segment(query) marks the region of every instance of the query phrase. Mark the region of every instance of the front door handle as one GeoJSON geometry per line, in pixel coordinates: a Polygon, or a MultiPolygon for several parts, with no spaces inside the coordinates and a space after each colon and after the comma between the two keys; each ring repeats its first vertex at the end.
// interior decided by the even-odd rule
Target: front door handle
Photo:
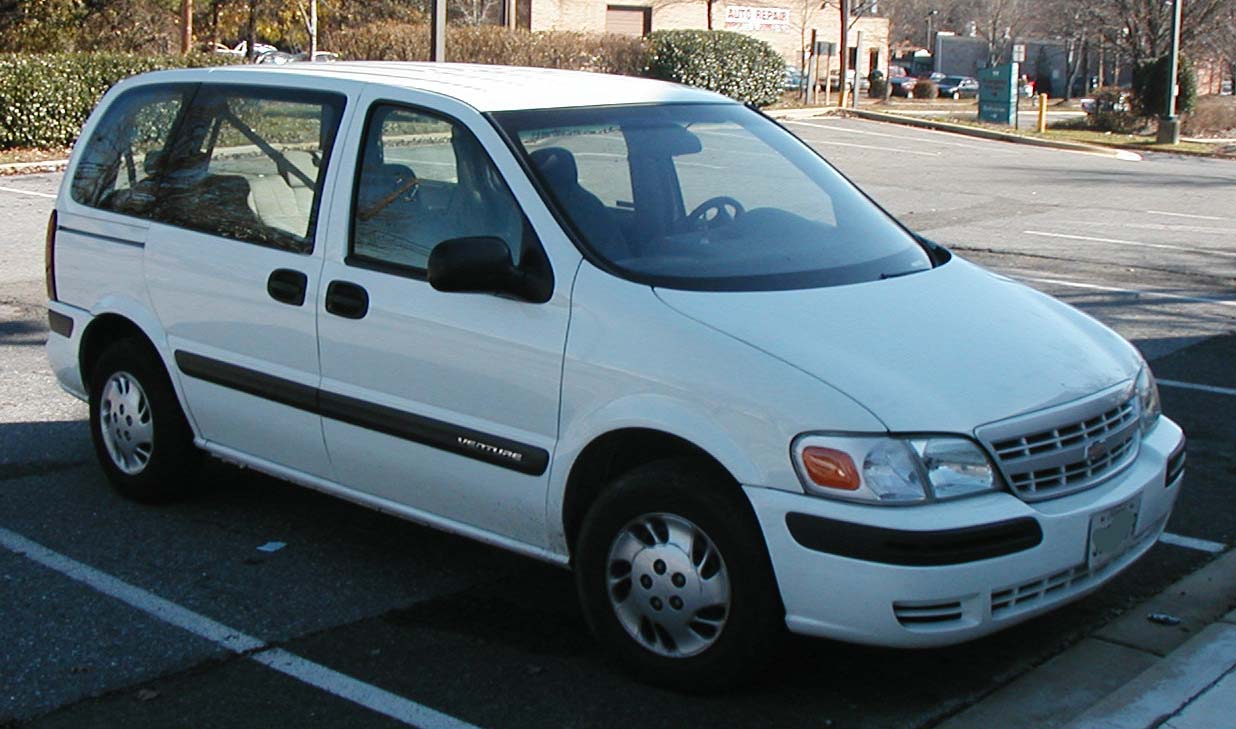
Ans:
{"type": "Polygon", "coordinates": [[[361,319],[367,314],[369,302],[368,295],[365,289],[356,284],[344,281],[332,281],[328,286],[325,303],[325,307],[328,312],[340,317],[352,319],[361,319]]]}
{"type": "Polygon", "coordinates": [[[295,306],[302,306],[305,300],[308,280],[306,274],[292,269],[277,269],[270,274],[267,284],[267,292],[274,299],[283,303],[295,306]]]}

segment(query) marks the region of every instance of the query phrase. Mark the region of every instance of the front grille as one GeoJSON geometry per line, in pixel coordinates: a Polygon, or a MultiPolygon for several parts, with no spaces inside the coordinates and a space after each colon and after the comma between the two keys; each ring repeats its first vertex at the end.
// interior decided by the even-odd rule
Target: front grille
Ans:
{"type": "Polygon", "coordinates": [[[980,438],[990,447],[1007,482],[1017,495],[1027,501],[1046,499],[1080,491],[1116,474],[1133,460],[1138,452],[1140,427],[1137,399],[1130,385],[1123,385],[1084,401],[986,426],[977,431],[980,438]]]}
{"type": "Polygon", "coordinates": [[[960,599],[935,603],[911,602],[893,602],[894,613],[898,621],[904,626],[909,627],[917,625],[932,625],[959,620],[964,616],[960,599]]]}

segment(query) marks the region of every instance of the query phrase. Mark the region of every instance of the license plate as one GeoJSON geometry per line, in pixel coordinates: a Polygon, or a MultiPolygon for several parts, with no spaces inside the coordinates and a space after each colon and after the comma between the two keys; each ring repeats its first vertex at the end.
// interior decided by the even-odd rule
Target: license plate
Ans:
{"type": "Polygon", "coordinates": [[[1088,563],[1091,570],[1098,568],[1124,552],[1132,541],[1140,506],[1140,498],[1136,498],[1093,515],[1090,524],[1088,563]]]}

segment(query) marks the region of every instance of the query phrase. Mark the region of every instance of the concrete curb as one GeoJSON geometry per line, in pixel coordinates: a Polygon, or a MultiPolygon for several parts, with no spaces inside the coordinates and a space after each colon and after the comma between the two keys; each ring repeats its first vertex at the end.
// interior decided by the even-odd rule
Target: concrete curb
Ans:
{"type": "Polygon", "coordinates": [[[46,172],[62,171],[69,164],[67,159],[56,160],[0,164],[0,176],[46,172]]]}
{"type": "Polygon", "coordinates": [[[841,112],[844,116],[882,122],[893,123],[954,133],[996,141],[1000,141],[1100,155],[1127,161],[1142,161],[1141,155],[1133,152],[1077,142],[1041,139],[977,127],[895,114],[857,109],[847,109],[841,112]]]}
{"type": "Polygon", "coordinates": [[[798,120],[802,119],[831,117],[838,116],[841,110],[836,107],[808,107],[772,110],[765,112],[769,117],[779,120],[798,120]]]}
{"type": "Polygon", "coordinates": [[[1218,681],[1236,665],[1236,625],[1215,622],[1171,654],[1093,706],[1067,725],[1067,729],[1145,729],[1159,726],[1218,681]]]}
{"type": "Polygon", "coordinates": [[[1236,665],[1236,623],[1236,613],[1229,613],[1236,601],[1236,550],[1229,550],[1207,565],[1184,577],[1073,646],[937,725],[937,729],[985,729],[994,725],[1009,729],[1036,729],[1067,724],[1072,729],[1150,729],[1178,711],[1236,665]],[[1157,612],[1168,613],[1181,619],[1178,626],[1155,625],[1146,616],[1157,612]],[[1143,695],[1153,696],[1153,701],[1140,701],[1143,695]]]}

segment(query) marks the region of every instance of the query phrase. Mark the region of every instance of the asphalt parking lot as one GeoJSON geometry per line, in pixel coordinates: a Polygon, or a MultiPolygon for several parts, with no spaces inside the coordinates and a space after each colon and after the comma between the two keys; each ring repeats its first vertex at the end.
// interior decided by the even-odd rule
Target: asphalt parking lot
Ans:
{"type": "Polygon", "coordinates": [[[1236,162],[1153,155],[1139,162],[1010,144],[854,120],[818,119],[786,124],[911,227],[981,264],[1026,282],[1085,310],[1139,345],[1161,379],[1165,411],[1190,435],[1189,472],[1165,539],[1139,563],[1093,596],[1054,613],[968,645],[915,653],[787,637],[772,668],[749,690],[718,696],[683,696],[637,684],[621,673],[594,644],[582,622],[568,573],[225,465],[211,463],[199,498],[158,509],[126,502],[109,491],[90,449],[85,406],[59,391],[46,364],[42,271],[43,234],[59,175],[0,176],[0,542],[0,723],[44,727],[375,726],[770,726],[929,727],[982,698],[1236,544],[1236,514],[1229,493],[1236,460],[1236,162]]]}

